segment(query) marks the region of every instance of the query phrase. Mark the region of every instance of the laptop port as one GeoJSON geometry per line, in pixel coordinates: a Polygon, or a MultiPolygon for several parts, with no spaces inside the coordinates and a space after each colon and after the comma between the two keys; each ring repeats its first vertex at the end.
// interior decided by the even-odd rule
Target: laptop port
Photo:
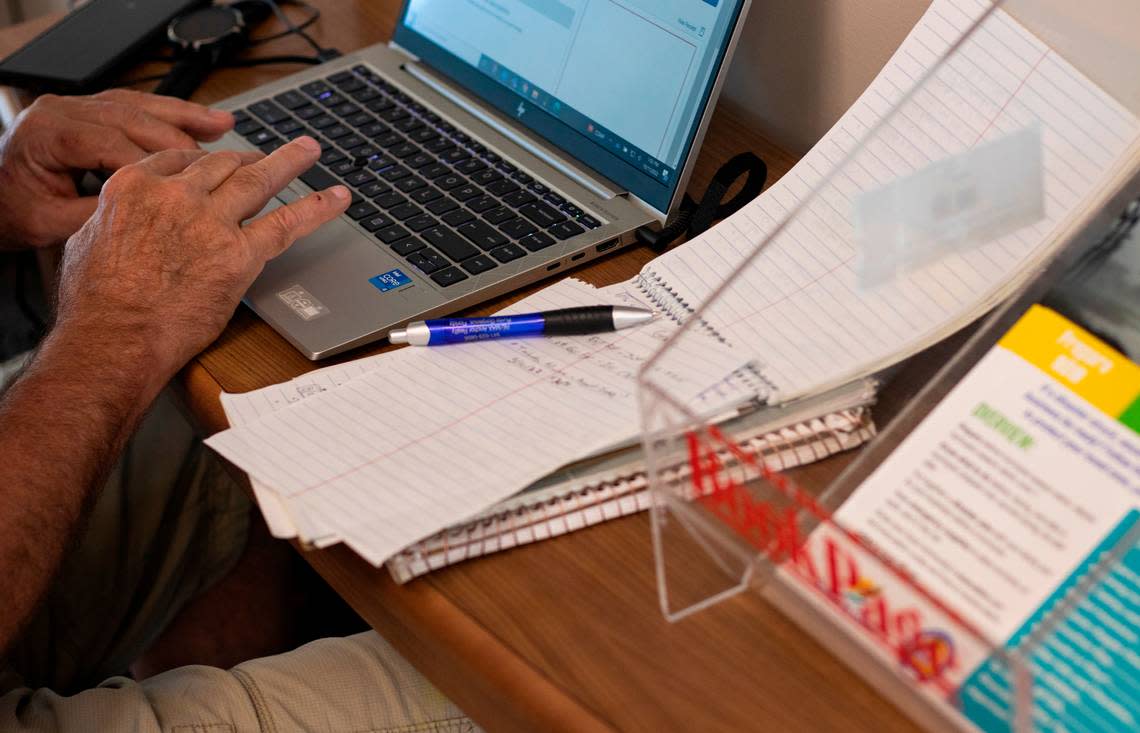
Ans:
{"type": "Polygon", "coordinates": [[[596,246],[595,250],[599,253],[607,251],[617,246],[620,241],[616,238],[603,243],[596,246]]]}
{"type": "Polygon", "coordinates": [[[585,257],[586,252],[582,252],[576,254],[571,257],[571,261],[576,261],[581,259],[585,257]]]}
{"type": "Polygon", "coordinates": [[[552,264],[547,266],[546,270],[548,271],[552,271],[560,267],[561,263],[560,262],[556,262],[552,264]]]}

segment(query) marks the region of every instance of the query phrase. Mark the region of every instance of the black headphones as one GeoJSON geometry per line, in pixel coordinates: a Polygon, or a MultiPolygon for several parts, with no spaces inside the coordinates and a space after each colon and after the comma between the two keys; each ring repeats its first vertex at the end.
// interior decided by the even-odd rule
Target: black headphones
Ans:
{"type": "Polygon", "coordinates": [[[218,5],[198,9],[171,21],[167,29],[167,38],[183,51],[199,51],[205,47],[221,44],[232,36],[241,34],[247,25],[245,17],[240,8],[230,5],[218,5]]]}
{"type": "Polygon", "coordinates": [[[210,71],[228,60],[248,45],[250,29],[269,17],[271,6],[260,0],[241,0],[230,4],[203,7],[172,20],[167,29],[167,37],[177,48],[178,59],[169,73],[155,89],[155,93],[187,99],[198,87],[210,71]]]}

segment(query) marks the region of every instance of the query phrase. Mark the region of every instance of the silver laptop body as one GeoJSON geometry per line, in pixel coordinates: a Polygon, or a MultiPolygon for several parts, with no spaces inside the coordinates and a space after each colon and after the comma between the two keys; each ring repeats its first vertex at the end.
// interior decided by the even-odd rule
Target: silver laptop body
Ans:
{"type": "MultiPolygon", "coordinates": [[[[453,313],[618,250],[634,241],[637,228],[662,225],[678,208],[751,0],[743,0],[727,41],[724,56],[711,87],[690,148],[676,175],[676,191],[665,210],[657,209],[554,146],[394,43],[374,45],[229,99],[217,106],[236,112],[317,80],[325,80],[342,72],[373,73],[470,138],[584,212],[583,217],[599,225],[505,262],[494,260],[494,268],[478,273],[462,271],[463,279],[444,286],[381,240],[361,222],[345,215],[295,243],[288,251],[269,263],[245,297],[246,304],[311,360],[321,359],[384,338],[388,332],[411,321],[453,313]]],[[[298,178],[265,210],[307,195],[312,189],[298,178]]],[[[213,149],[245,149],[258,147],[234,131],[209,146],[213,149]]],[[[518,115],[539,113],[520,106],[518,115]]]]}

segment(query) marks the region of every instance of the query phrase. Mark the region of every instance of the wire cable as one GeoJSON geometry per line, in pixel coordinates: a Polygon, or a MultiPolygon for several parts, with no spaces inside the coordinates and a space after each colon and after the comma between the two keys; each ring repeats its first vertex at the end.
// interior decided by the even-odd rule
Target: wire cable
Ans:
{"type": "MultiPolygon", "coordinates": [[[[213,67],[217,69],[250,67],[273,64],[295,64],[316,65],[341,55],[336,49],[322,47],[315,39],[304,30],[318,21],[321,15],[319,9],[302,0],[253,0],[268,8],[286,30],[256,39],[246,38],[244,43],[248,47],[256,46],[292,35],[297,35],[316,51],[316,56],[287,55],[238,59],[229,59],[213,67]],[[282,9],[281,4],[291,4],[303,9],[309,14],[299,25],[293,22],[282,9]]],[[[171,93],[167,87],[173,74],[178,73],[177,65],[168,73],[148,75],[122,80],[112,86],[122,88],[159,81],[158,93],[171,93]]],[[[178,62],[176,56],[151,60],[178,62]]]]}
{"type": "Polygon", "coordinates": [[[269,7],[280,22],[287,29],[287,34],[293,34],[297,35],[307,42],[316,52],[319,58],[324,58],[329,50],[324,48],[318,43],[304,30],[296,25],[284,12],[276,0],[260,0],[269,7]]]}
{"type": "Polygon", "coordinates": [[[282,55],[284,56],[265,57],[245,59],[238,59],[228,62],[218,68],[241,68],[272,64],[301,64],[316,65],[322,62],[317,57],[294,55],[282,55]]]}
{"type": "MultiPolygon", "coordinates": [[[[245,41],[248,48],[293,35],[301,36],[316,52],[316,56],[288,55],[268,57],[240,59],[232,59],[215,67],[217,69],[250,67],[274,64],[296,64],[315,65],[340,55],[335,49],[322,47],[317,41],[304,30],[318,21],[321,15],[319,9],[302,0],[283,0],[279,3],[275,0],[254,0],[266,6],[286,30],[263,37],[245,41]],[[299,25],[293,22],[282,9],[281,4],[290,4],[306,10],[308,15],[299,25]]],[[[168,78],[170,74],[154,74],[123,80],[112,86],[119,87],[129,87],[157,81],[162,82],[168,78]]]]}
{"type": "MultiPolygon", "coordinates": [[[[321,16],[321,10],[302,0],[294,0],[290,4],[301,8],[307,11],[308,15],[300,24],[296,25],[297,31],[303,31],[307,29],[317,22],[321,16]]],[[[283,38],[296,33],[287,27],[286,30],[266,36],[257,38],[251,38],[249,42],[249,46],[254,46],[259,45],[283,38]]]]}

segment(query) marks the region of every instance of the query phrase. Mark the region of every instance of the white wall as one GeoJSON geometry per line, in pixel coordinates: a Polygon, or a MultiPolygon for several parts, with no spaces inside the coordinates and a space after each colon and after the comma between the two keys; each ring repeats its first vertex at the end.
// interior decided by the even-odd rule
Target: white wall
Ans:
{"type": "Polygon", "coordinates": [[[744,109],[773,141],[793,151],[806,151],[841,115],[870,82],[929,5],[929,0],[753,0],[752,8],[725,87],[724,96],[744,109]]]}
{"type": "MultiPolygon", "coordinates": [[[[742,108],[773,141],[790,150],[804,152],[822,136],[871,81],[929,5],[930,0],[754,0],[726,85],[724,97],[742,108]]],[[[1136,0],[1007,0],[1006,9],[1076,66],[1140,114],[1140,85],[1136,85],[1136,66],[1120,60],[1137,58],[1140,48],[1136,28],[1140,27],[1140,3],[1136,0]]]]}

